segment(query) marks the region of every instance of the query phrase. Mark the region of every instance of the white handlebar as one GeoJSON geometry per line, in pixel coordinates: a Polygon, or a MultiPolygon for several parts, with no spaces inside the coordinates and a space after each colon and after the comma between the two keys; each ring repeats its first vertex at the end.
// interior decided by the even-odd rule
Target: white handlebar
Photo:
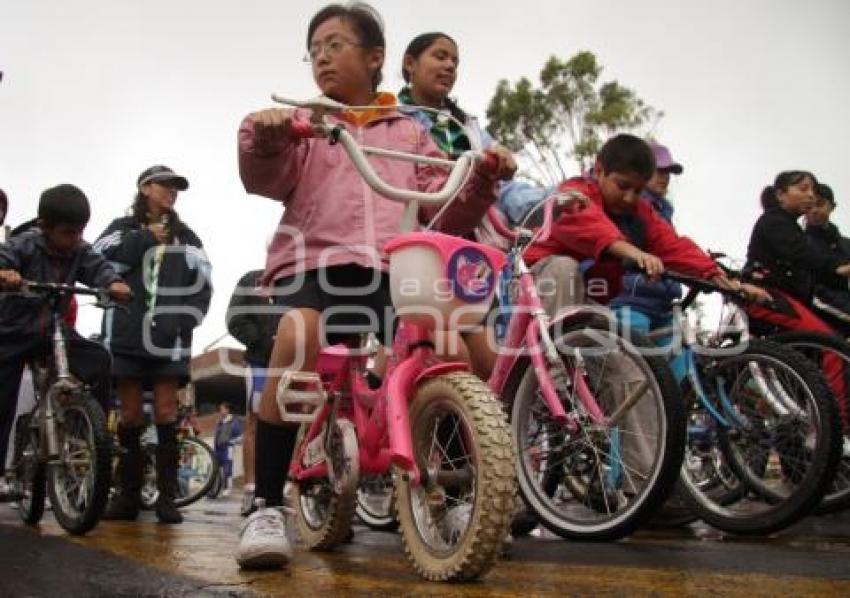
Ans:
{"type": "Polygon", "coordinates": [[[401,202],[418,202],[434,205],[442,204],[452,199],[462,188],[476,162],[484,158],[484,153],[480,151],[465,151],[457,161],[385,149],[358,145],[354,138],[344,127],[327,123],[324,118],[327,114],[339,113],[347,109],[357,109],[362,108],[395,110],[398,106],[348,106],[322,96],[308,101],[293,100],[273,93],[272,98],[275,102],[290,106],[309,109],[314,113],[311,121],[316,136],[332,137],[342,145],[357,170],[372,189],[383,196],[401,202]],[[392,186],[381,179],[373,169],[367,158],[368,155],[375,155],[403,161],[440,166],[448,169],[450,173],[441,191],[429,193],[392,186]]]}

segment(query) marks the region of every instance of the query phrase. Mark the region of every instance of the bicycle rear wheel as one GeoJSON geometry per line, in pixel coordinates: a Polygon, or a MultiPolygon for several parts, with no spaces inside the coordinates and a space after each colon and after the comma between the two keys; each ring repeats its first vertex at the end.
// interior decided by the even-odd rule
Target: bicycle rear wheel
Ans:
{"type": "Polygon", "coordinates": [[[711,375],[702,383],[725,420],[725,425],[718,422],[713,454],[722,456],[717,471],[730,471],[738,483],[725,486],[704,483],[685,467],[682,471],[683,496],[695,512],[707,523],[724,531],[741,534],[768,534],[781,530],[806,515],[820,500],[831,482],[834,469],[840,457],[841,437],[833,399],[822,377],[809,361],[789,349],[768,341],[752,341],[744,352],[719,359],[711,364],[711,375]]]}
{"type": "MultiPolygon", "coordinates": [[[[212,495],[216,483],[221,479],[218,462],[213,450],[206,442],[194,437],[188,437],[179,440],[178,489],[174,502],[178,509],[192,504],[205,496],[215,498],[218,494],[212,495]]],[[[153,509],[159,496],[156,481],[156,468],[155,445],[146,445],[144,451],[145,475],[141,494],[143,508],[153,509]]]]}
{"type": "Polygon", "coordinates": [[[394,531],[398,529],[399,525],[396,513],[392,479],[390,475],[362,476],[357,492],[356,516],[369,528],[376,531],[394,531]]]}
{"type": "Polygon", "coordinates": [[[70,399],[61,409],[61,422],[57,425],[60,442],[60,452],[58,462],[49,464],[47,470],[47,485],[56,521],[68,532],[75,535],[85,534],[97,524],[106,505],[110,488],[112,460],[112,441],[107,431],[103,412],[95,399],[88,392],[70,399]]]}
{"type": "MultiPolygon", "coordinates": [[[[359,471],[359,456],[356,431],[352,422],[341,418],[332,422],[328,454],[324,455],[336,473],[334,481],[328,476],[302,480],[294,485],[294,507],[300,536],[309,550],[328,551],[344,541],[350,532],[352,519],[356,508],[359,471]]],[[[303,455],[302,445],[310,424],[301,424],[296,442],[296,455],[303,455]]]]}
{"type": "Polygon", "coordinates": [[[39,461],[39,441],[38,430],[31,427],[32,415],[28,414],[18,418],[15,430],[15,451],[14,455],[15,489],[19,496],[17,500],[19,515],[24,523],[31,525],[35,525],[42,519],[45,507],[46,487],[46,469],[44,463],[39,461]]]}
{"type": "Polygon", "coordinates": [[[592,320],[565,329],[555,340],[571,380],[570,395],[561,397],[567,411],[577,418],[578,429],[573,431],[555,422],[543,401],[536,372],[528,360],[518,363],[516,386],[508,385],[504,398],[511,404],[511,422],[517,450],[517,474],[523,498],[532,507],[544,526],[562,537],[583,540],[611,540],[627,536],[648,519],[672,492],[683,459],[685,436],[685,413],[677,386],[667,365],[661,357],[646,356],[645,350],[654,346],[634,332],[629,339],[592,320]],[[593,421],[575,391],[578,376],[582,376],[603,414],[603,422],[593,421]],[[618,420],[611,425],[607,421],[619,410],[618,420]]]}
{"type": "Polygon", "coordinates": [[[840,416],[843,435],[843,445],[842,456],[837,468],[833,483],[816,509],[816,513],[823,514],[841,511],[850,507],[850,346],[844,339],[826,334],[807,332],[788,332],[775,335],[770,339],[793,349],[811,361],[824,373],[827,383],[835,396],[840,416]]]}

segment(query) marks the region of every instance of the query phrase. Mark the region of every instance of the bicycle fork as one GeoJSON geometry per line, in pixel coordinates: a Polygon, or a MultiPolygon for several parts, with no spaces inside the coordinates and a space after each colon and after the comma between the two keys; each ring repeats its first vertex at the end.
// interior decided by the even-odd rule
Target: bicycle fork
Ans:
{"type": "Polygon", "coordinates": [[[43,447],[43,455],[49,463],[60,459],[60,438],[57,424],[60,420],[60,411],[57,406],[60,394],[76,391],[76,385],[72,382],[67,353],[67,344],[58,315],[54,314],[52,342],[54,362],[57,376],[56,381],[48,387],[40,408],[41,424],[41,435],[44,440],[43,447]]]}

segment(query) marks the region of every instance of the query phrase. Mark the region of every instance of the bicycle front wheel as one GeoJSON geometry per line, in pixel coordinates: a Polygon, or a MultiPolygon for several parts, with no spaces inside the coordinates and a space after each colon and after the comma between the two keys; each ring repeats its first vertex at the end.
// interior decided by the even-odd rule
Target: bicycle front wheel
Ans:
{"type": "Polygon", "coordinates": [[[832,484],[815,512],[823,514],[841,511],[850,507],[850,345],[842,338],[825,334],[810,332],[784,332],[770,338],[800,353],[821,369],[831,390],[835,396],[841,421],[843,436],[843,446],[842,455],[832,484]]]}
{"type": "Polygon", "coordinates": [[[581,540],[611,540],[627,536],[648,519],[672,492],[683,459],[685,436],[685,412],[672,374],[662,358],[646,355],[653,344],[634,332],[627,339],[618,332],[589,322],[562,331],[555,341],[570,381],[561,400],[576,424],[575,429],[556,423],[543,399],[536,370],[527,359],[520,363],[515,390],[508,386],[506,400],[512,402],[511,425],[516,442],[518,479],[523,498],[534,510],[544,526],[562,537],[581,540]],[[579,383],[585,383],[602,417],[593,417],[576,391],[579,383]]]}
{"type": "Polygon", "coordinates": [[[61,408],[61,419],[57,426],[58,437],[60,442],[59,459],[47,467],[47,485],[56,521],[68,532],[75,535],[81,535],[91,530],[98,522],[106,505],[110,488],[112,460],[112,442],[106,428],[105,418],[102,410],[94,398],[88,393],[72,398],[61,408]]]}
{"type": "Polygon", "coordinates": [[[682,488],[691,508],[707,523],[724,531],[741,534],[770,534],[793,524],[811,511],[821,499],[831,483],[841,450],[841,435],[834,400],[823,378],[812,363],[788,348],[766,341],[752,341],[745,351],[713,361],[702,385],[710,395],[715,409],[725,419],[716,426],[717,471],[730,471],[736,481],[719,492],[716,484],[703,484],[685,467],[682,471],[682,488]]]}
{"type": "Polygon", "coordinates": [[[415,461],[423,477],[420,484],[413,483],[408,476],[401,474],[396,477],[396,501],[404,546],[410,561],[422,577],[434,581],[462,581],[476,579],[490,570],[499,554],[509,531],[516,504],[516,488],[509,428],[499,402],[483,382],[471,374],[455,372],[430,379],[421,385],[410,405],[410,423],[415,461]]]}

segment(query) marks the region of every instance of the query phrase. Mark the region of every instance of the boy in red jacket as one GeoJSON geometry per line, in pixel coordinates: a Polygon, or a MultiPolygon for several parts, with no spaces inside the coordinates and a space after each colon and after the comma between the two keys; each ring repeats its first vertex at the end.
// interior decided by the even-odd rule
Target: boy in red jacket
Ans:
{"type": "MultiPolygon", "coordinates": [[[[632,135],[622,134],[609,139],[598,153],[595,165],[589,176],[570,179],[561,184],[558,191],[582,194],[586,200],[582,208],[563,213],[554,221],[548,238],[529,247],[525,255],[526,260],[538,276],[543,278],[566,269],[554,265],[559,262],[580,262],[593,259],[593,265],[584,275],[586,291],[571,294],[571,302],[583,301],[583,294],[598,303],[605,304],[620,293],[623,275],[623,260],[631,260],[651,278],[659,277],[666,267],[687,274],[711,281],[726,289],[742,290],[754,299],[770,299],[764,291],[751,285],[743,285],[726,277],[709,256],[687,237],[679,236],[671,225],[658,214],[649,203],[641,200],[641,193],[655,170],[654,154],[645,142],[632,135]]],[[[544,296],[544,304],[551,314],[568,305],[563,298],[548,302],[544,296]]],[[[555,287],[583,288],[582,281],[559,278],[555,287]]]]}

